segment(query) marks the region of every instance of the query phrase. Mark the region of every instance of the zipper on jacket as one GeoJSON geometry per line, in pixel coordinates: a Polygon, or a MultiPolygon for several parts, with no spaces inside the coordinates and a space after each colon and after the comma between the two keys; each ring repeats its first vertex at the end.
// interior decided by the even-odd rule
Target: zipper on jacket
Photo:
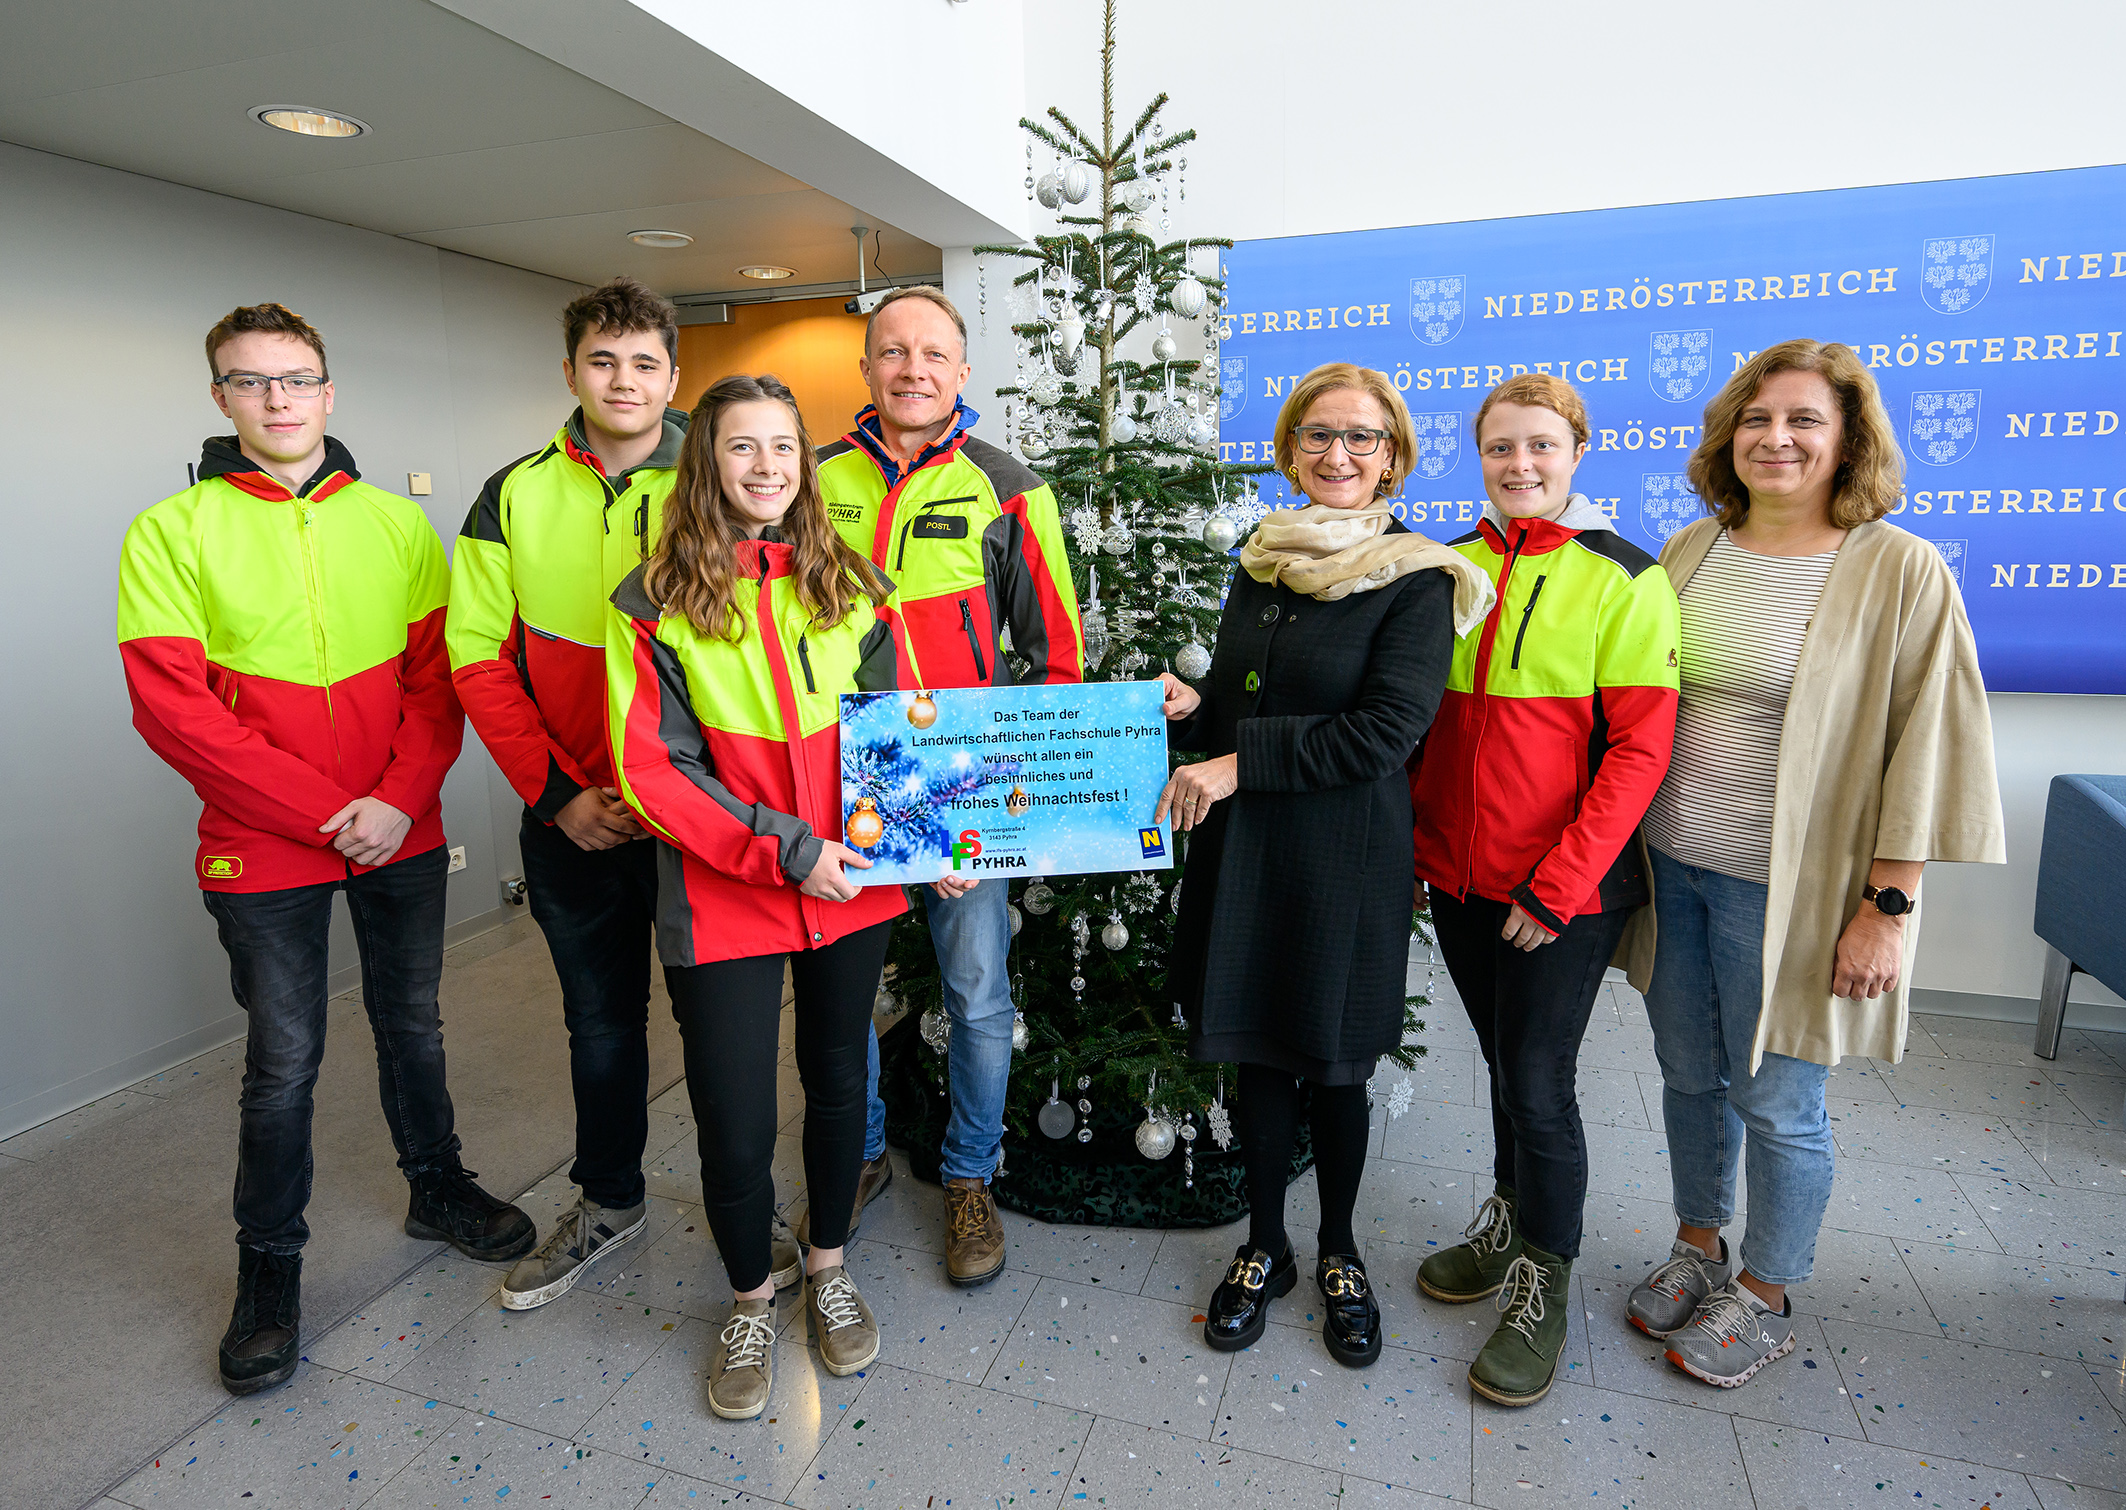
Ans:
{"type": "Polygon", "coordinates": [[[897,573],[904,567],[906,549],[912,524],[921,518],[927,517],[930,511],[950,504],[974,502],[978,501],[977,495],[967,495],[960,497],[948,498],[926,501],[919,505],[920,513],[902,525],[898,549],[895,559],[894,569],[897,573]]]}
{"type": "Polygon", "coordinates": [[[797,643],[798,656],[804,677],[807,693],[816,695],[817,688],[809,656],[808,641],[805,635],[801,633],[797,643]]]}
{"type": "Polygon", "coordinates": [[[294,499],[298,510],[298,530],[304,565],[306,594],[310,613],[314,654],[319,682],[326,701],[329,722],[334,716],[322,601],[322,588],[314,533],[315,513],[313,505],[306,499],[294,499]]]}
{"type": "Polygon", "coordinates": [[[1547,574],[1538,577],[1522,615],[1514,646],[1509,669],[1519,669],[1522,649],[1531,616],[1547,579],[1547,574]]]}
{"type": "Polygon", "coordinates": [[[989,681],[989,673],[982,652],[968,599],[962,597],[958,602],[963,626],[975,664],[978,680],[985,684],[989,681]]]}
{"type": "Polygon", "coordinates": [[[901,527],[898,551],[895,562],[895,570],[898,574],[904,565],[906,548],[909,535],[914,519],[910,518],[901,527]]]}
{"type": "Polygon", "coordinates": [[[638,553],[641,559],[647,560],[648,511],[649,495],[644,492],[639,501],[636,516],[636,529],[638,540],[638,553]]]}

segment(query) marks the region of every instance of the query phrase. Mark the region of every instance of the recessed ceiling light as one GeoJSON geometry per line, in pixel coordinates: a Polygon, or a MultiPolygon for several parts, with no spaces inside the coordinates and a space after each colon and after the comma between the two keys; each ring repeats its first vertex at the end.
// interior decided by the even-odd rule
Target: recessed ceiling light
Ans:
{"type": "Polygon", "coordinates": [[[270,105],[255,108],[249,112],[251,118],[263,125],[301,135],[326,138],[348,138],[366,134],[370,129],[367,124],[353,117],[304,106],[284,105],[270,105]]]}
{"type": "Polygon", "coordinates": [[[626,239],[640,246],[659,249],[678,249],[692,244],[694,238],[684,233],[668,229],[642,229],[629,232],[626,239]]]}
{"type": "Polygon", "coordinates": [[[795,276],[795,269],[774,265],[748,265],[737,269],[739,274],[748,278],[766,281],[782,280],[795,276]]]}

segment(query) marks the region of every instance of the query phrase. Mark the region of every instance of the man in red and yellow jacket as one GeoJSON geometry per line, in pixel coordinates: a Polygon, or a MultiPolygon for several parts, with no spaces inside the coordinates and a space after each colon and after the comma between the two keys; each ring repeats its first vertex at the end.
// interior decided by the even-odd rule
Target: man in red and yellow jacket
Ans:
{"type": "Polygon", "coordinates": [[[521,1255],[536,1238],[528,1216],[482,1192],[462,1165],[446,1081],[438,1010],[447,863],[438,792],[463,738],[442,641],[448,568],[435,530],[415,505],[359,481],[351,455],[324,431],[334,400],[321,336],[283,305],[237,308],[206,339],[214,398],[238,433],[206,441],[196,485],[142,513],[128,531],[121,558],[117,633],[137,729],[204,799],[195,869],[231,964],[236,998],[249,1017],[234,1212],[239,1228],[239,1295],[218,1357],[223,1384],[239,1395],[285,1381],[296,1368],[313,1090],[324,1046],[331,895],[345,891],[360,940],[364,999],[375,1034],[385,1116],[411,1192],[405,1230],[487,1260],[521,1255]]]}
{"type": "MultiPolygon", "coordinates": [[[[1048,485],[1009,455],[969,434],[978,417],[960,398],[969,375],[965,321],[941,291],[925,286],[890,293],[870,318],[860,367],[873,397],[845,438],[820,450],[820,478],[830,516],[846,541],[896,581],[908,634],[928,687],[1010,685],[1015,680],[1000,642],[1004,629],[1032,684],[1082,680],[1082,637],[1058,508],[1048,485]]],[[[1004,1267],[1003,1233],[988,1186],[999,1160],[1010,1061],[1013,1012],[1008,979],[1008,889],[949,880],[920,889],[939,962],[950,1023],[951,1109],[940,1158],[948,1205],[947,1273],[955,1285],[985,1284],[1004,1267]]],[[[856,1212],[889,1180],[875,1038],[871,1050],[870,1124],[856,1212]]]]}
{"type": "Polygon", "coordinates": [[[511,1309],[536,1308],[566,1292],[596,1260],[641,1232],[648,1216],[642,1162],[647,1137],[649,956],[659,888],[656,850],[621,798],[607,736],[605,638],[609,593],[655,549],[685,432],[685,414],[668,408],[678,382],[676,311],[668,301],[633,279],[619,278],[572,301],[563,312],[564,376],[580,405],[548,443],[492,475],[467,515],[454,554],[447,638],[455,688],[475,729],[524,803],[518,838],[529,905],[547,941],[561,988],[576,1117],[575,1161],[569,1173],[582,1197],[503,1281],[502,1302],[511,1309]]]}

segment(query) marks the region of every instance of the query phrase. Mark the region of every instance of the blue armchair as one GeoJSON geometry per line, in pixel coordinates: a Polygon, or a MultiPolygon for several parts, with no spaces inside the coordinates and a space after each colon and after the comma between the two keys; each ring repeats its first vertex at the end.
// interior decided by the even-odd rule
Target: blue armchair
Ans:
{"type": "Polygon", "coordinates": [[[2034,1053],[2046,1059],[2056,1058],[2071,977],[2077,970],[2091,975],[2112,989],[2126,995],[2126,775],[2063,775],[2054,777],[2049,792],[2036,897],[2034,930],[2047,946],[2034,1053]]]}

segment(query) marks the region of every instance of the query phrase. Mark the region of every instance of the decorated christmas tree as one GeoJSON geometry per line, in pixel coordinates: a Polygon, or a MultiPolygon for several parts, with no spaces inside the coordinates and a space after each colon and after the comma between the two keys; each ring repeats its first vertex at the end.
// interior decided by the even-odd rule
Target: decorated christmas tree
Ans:
{"type": "MultiPolygon", "coordinates": [[[[1086,680],[1205,675],[1236,546],[1267,509],[1248,474],[1267,470],[1217,461],[1226,238],[1169,235],[1185,207],[1186,149],[1197,133],[1166,129],[1162,92],[1117,136],[1113,102],[1116,0],[1106,0],[1102,44],[1102,103],[1097,137],[1059,109],[1019,123],[1027,138],[1026,190],[1054,222],[1029,245],[975,248],[1007,270],[1019,372],[1002,395],[1009,443],[1050,483],[1064,513],[1083,621],[1086,680]]],[[[1165,985],[1187,845],[1179,835],[1173,870],[1039,878],[1014,885],[1013,996],[1019,1007],[998,1201],[1044,1220],[1158,1226],[1220,1225],[1246,1211],[1232,1110],[1234,1071],[1187,1057],[1187,1027],[1165,985]]],[[[933,1178],[945,1118],[947,1025],[934,949],[919,906],[895,929],[888,989],[918,1015],[919,1032],[891,1034],[881,1081],[894,1140],[909,1148],[918,1174],[933,1178]]],[[[899,829],[952,799],[882,766],[859,782],[899,829]]],[[[1406,1069],[1423,1049],[1410,1043],[1398,1058],[1406,1069]]],[[[991,263],[980,269],[986,313],[991,263]]],[[[1295,1174],[1312,1158],[1302,1138],[1295,1174]]],[[[1408,1102],[1407,1081],[1390,1098],[1408,1102]]]]}

